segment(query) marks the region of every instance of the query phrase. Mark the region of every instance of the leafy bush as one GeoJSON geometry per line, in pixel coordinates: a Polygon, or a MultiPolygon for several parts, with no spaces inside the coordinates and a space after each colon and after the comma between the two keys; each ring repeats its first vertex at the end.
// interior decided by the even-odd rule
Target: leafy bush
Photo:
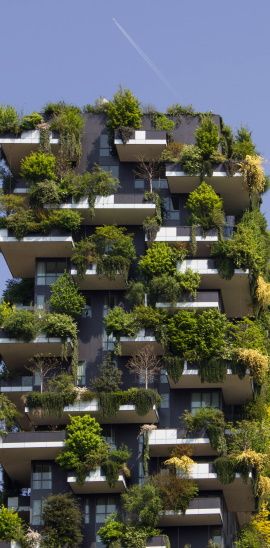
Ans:
{"type": "Polygon", "coordinates": [[[109,451],[108,445],[102,437],[102,431],[98,422],[93,418],[87,415],[70,418],[70,424],[66,427],[67,435],[64,449],[56,458],[57,463],[64,468],[69,469],[74,469],[76,475],[79,482],[83,482],[88,472],[98,466],[107,458],[109,451]]]}
{"type": "Polygon", "coordinates": [[[116,485],[120,472],[128,477],[130,476],[130,472],[128,468],[126,463],[131,458],[131,452],[126,445],[122,445],[120,448],[111,450],[107,459],[102,463],[102,467],[105,472],[106,478],[109,486],[113,487],[116,485]]]}
{"type": "Polygon", "coordinates": [[[198,176],[201,172],[202,168],[202,156],[199,148],[195,145],[185,145],[182,151],[180,161],[183,171],[188,175],[198,176]]]}
{"type": "Polygon", "coordinates": [[[74,341],[77,337],[77,329],[76,325],[71,317],[65,314],[54,313],[50,313],[46,315],[44,319],[43,318],[42,326],[45,333],[48,338],[53,337],[58,337],[65,341],[70,338],[74,341]]]}
{"type": "Polygon", "coordinates": [[[118,340],[122,336],[132,337],[137,333],[138,329],[135,323],[134,318],[131,314],[125,312],[125,310],[121,307],[117,306],[112,309],[110,309],[107,315],[104,319],[105,326],[107,334],[109,335],[112,333],[118,340]]]}
{"type": "Polygon", "coordinates": [[[61,209],[57,210],[53,210],[41,221],[40,226],[40,230],[46,233],[50,232],[53,228],[60,229],[70,232],[74,232],[78,231],[81,225],[82,219],[80,213],[77,211],[61,209]]]}
{"type": "Polygon", "coordinates": [[[139,281],[134,281],[129,284],[128,290],[126,296],[126,298],[129,303],[131,307],[138,305],[144,304],[145,298],[145,288],[143,283],[139,281]]]}
{"type": "Polygon", "coordinates": [[[159,276],[164,274],[173,275],[176,271],[177,262],[183,260],[187,252],[183,249],[177,249],[171,246],[164,242],[154,242],[148,249],[145,254],[145,255],[140,258],[139,264],[139,268],[146,278],[150,279],[154,276],[159,276]]]}
{"type": "Polygon", "coordinates": [[[168,376],[172,378],[173,382],[177,383],[180,379],[184,369],[184,360],[178,356],[169,355],[165,355],[163,359],[164,366],[167,372],[168,376]]]}
{"type": "Polygon", "coordinates": [[[192,432],[196,431],[205,430],[208,437],[209,437],[210,443],[213,449],[222,454],[226,451],[226,441],[224,433],[225,431],[225,423],[224,416],[221,410],[213,408],[204,407],[197,410],[196,414],[192,416],[192,414],[186,410],[183,417],[188,430],[192,432]]]}
{"type": "Polygon", "coordinates": [[[203,115],[201,118],[201,122],[199,127],[196,130],[195,134],[196,144],[199,149],[203,159],[209,159],[213,153],[217,150],[219,143],[219,132],[218,127],[213,121],[210,115],[203,115]]]}
{"type": "Polygon", "coordinates": [[[138,99],[134,96],[130,90],[120,88],[115,94],[112,101],[109,102],[106,108],[108,119],[108,126],[112,129],[116,129],[122,127],[129,127],[134,129],[138,129],[141,127],[141,123],[142,113],[138,99]]]}
{"type": "Polygon", "coordinates": [[[35,338],[38,332],[39,324],[37,316],[31,312],[27,310],[14,309],[13,312],[4,319],[2,326],[5,332],[8,337],[21,340],[25,342],[29,342],[35,338]]]}
{"type": "Polygon", "coordinates": [[[91,237],[87,237],[75,243],[74,250],[72,255],[71,260],[77,270],[77,274],[81,279],[84,276],[88,266],[92,263],[96,262],[97,258],[96,246],[94,242],[91,237]]]}
{"type": "Polygon", "coordinates": [[[15,304],[30,305],[34,298],[34,278],[25,278],[23,279],[11,279],[6,281],[6,286],[3,292],[3,300],[11,304],[15,304]]]}
{"type": "MultiPolygon", "coordinates": [[[[5,430],[9,430],[14,426],[16,417],[18,416],[16,405],[10,401],[10,400],[4,393],[0,394],[0,417],[1,425],[2,427],[4,423],[5,425],[5,430]]],[[[1,429],[0,432],[2,434],[1,429]]]]}
{"type": "Polygon", "coordinates": [[[81,532],[82,522],[82,516],[77,501],[69,494],[65,493],[63,494],[52,495],[46,498],[42,516],[44,523],[44,528],[42,532],[44,548],[45,547],[63,548],[64,545],[67,548],[75,548],[81,545],[83,537],[81,532]]]}
{"type": "Polygon", "coordinates": [[[22,520],[17,513],[13,509],[9,509],[2,505],[0,509],[0,539],[7,542],[13,540],[21,541],[23,537],[24,533],[24,525],[22,520]]]}
{"type": "Polygon", "coordinates": [[[46,205],[51,204],[59,204],[61,201],[61,191],[58,184],[52,180],[44,180],[44,181],[36,183],[30,187],[29,192],[29,200],[32,207],[42,208],[46,205]]]}
{"type": "Polygon", "coordinates": [[[141,525],[147,527],[155,527],[158,523],[159,517],[159,513],[162,509],[162,502],[157,488],[153,485],[149,483],[139,485],[134,485],[121,495],[122,502],[124,510],[128,513],[129,518],[132,524],[137,525],[141,525]]]}
{"type": "Polygon", "coordinates": [[[251,198],[253,194],[260,193],[264,192],[265,186],[266,181],[263,167],[262,166],[263,158],[257,155],[253,156],[247,155],[241,164],[240,168],[240,172],[243,174],[244,184],[249,192],[250,198],[251,198]]]}
{"type": "Polygon", "coordinates": [[[110,225],[102,227],[97,227],[95,233],[92,238],[96,246],[97,258],[97,265],[98,273],[103,274],[109,277],[113,277],[120,272],[127,274],[131,261],[135,258],[136,254],[132,236],[125,233],[127,229],[110,225]]]}
{"type": "Polygon", "coordinates": [[[162,474],[158,474],[152,478],[153,483],[158,490],[162,504],[163,510],[178,512],[179,511],[185,513],[192,499],[197,495],[199,490],[198,487],[194,481],[184,478],[179,477],[174,474],[170,474],[166,475],[162,474]]]}
{"type": "Polygon", "coordinates": [[[74,318],[81,316],[83,308],[85,307],[86,301],[84,296],[80,293],[71,276],[66,272],[63,275],[59,276],[57,280],[52,284],[51,289],[51,295],[49,300],[49,304],[52,311],[58,313],[63,313],[68,315],[74,318]]]}
{"type": "Polygon", "coordinates": [[[51,129],[58,132],[60,136],[59,140],[60,144],[60,148],[57,166],[58,173],[61,176],[72,167],[76,165],[81,155],[81,137],[84,125],[84,120],[78,107],[61,103],[58,107],[54,107],[54,111],[51,123],[51,129]]]}
{"type": "Polygon", "coordinates": [[[240,161],[245,160],[246,156],[248,155],[252,156],[256,155],[256,148],[252,140],[251,133],[247,128],[241,127],[237,132],[236,137],[233,143],[232,148],[232,155],[235,159],[240,161]]]}
{"type": "Polygon", "coordinates": [[[213,464],[214,464],[214,468],[218,478],[220,482],[224,485],[230,484],[234,481],[236,472],[236,463],[234,458],[226,455],[227,456],[221,456],[216,459],[215,460],[213,464]]]}
{"type": "Polygon", "coordinates": [[[119,547],[128,548],[145,548],[148,538],[158,535],[160,531],[150,527],[134,526],[123,523],[118,519],[116,514],[111,514],[100,528],[98,533],[103,543],[109,548],[121,548],[119,547]]]}
{"type": "Polygon", "coordinates": [[[43,118],[42,115],[36,112],[32,112],[31,114],[27,115],[24,116],[21,120],[20,125],[20,129],[23,131],[31,130],[36,128],[39,124],[43,122],[43,118]]]}
{"type": "Polygon", "coordinates": [[[64,407],[73,404],[76,398],[76,392],[71,390],[62,393],[52,392],[33,392],[28,394],[26,400],[26,404],[30,410],[39,410],[42,415],[52,415],[61,416],[63,412],[64,407]]]}
{"type": "Polygon", "coordinates": [[[265,379],[268,372],[269,364],[269,360],[268,356],[261,353],[258,350],[254,349],[243,348],[239,348],[236,352],[237,357],[237,361],[247,369],[249,369],[250,373],[254,380],[258,385],[262,385],[265,379]]]}
{"type": "Polygon", "coordinates": [[[28,181],[35,182],[41,181],[45,179],[50,179],[55,180],[56,174],[55,172],[56,168],[56,158],[51,154],[46,153],[42,152],[32,152],[31,154],[23,158],[21,162],[21,168],[20,175],[28,181]]]}
{"type": "Polygon", "coordinates": [[[270,305],[270,283],[265,281],[263,277],[262,276],[258,276],[257,281],[256,294],[256,298],[261,309],[267,309],[270,305]]]}
{"type": "Polygon", "coordinates": [[[191,215],[191,222],[192,224],[201,226],[204,231],[206,231],[216,227],[220,228],[224,223],[223,203],[221,198],[217,195],[212,186],[202,182],[194,191],[189,194],[186,205],[191,215]]]}
{"type": "Polygon", "coordinates": [[[9,132],[14,133],[18,133],[19,129],[19,117],[17,112],[13,106],[7,105],[8,106],[1,105],[0,108],[0,133],[5,133],[9,132]]]}
{"type": "Polygon", "coordinates": [[[159,131],[164,131],[171,132],[174,130],[175,126],[175,122],[167,117],[165,114],[157,114],[153,117],[153,121],[155,129],[159,131]]]}
{"type": "Polygon", "coordinates": [[[8,230],[12,231],[15,237],[19,240],[23,238],[28,234],[32,232],[37,232],[38,225],[31,210],[21,209],[14,213],[9,215],[6,219],[6,223],[8,230]]]}
{"type": "Polygon", "coordinates": [[[141,329],[143,328],[148,329],[155,330],[159,327],[161,323],[164,318],[164,312],[153,308],[149,306],[140,305],[133,308],[132,314],[134,318],[135,324],[141,329]]]}
{"type": "Polygon", "coordinates": [[[160,158],[160,161],[165,162],[167,162],[178,163],[180,160],[184,145],[180,143],[172,142],[167,144],[167,146],[163,151],[160,158]]]}
{"type": "Polygon", "coordinates": [[[24,197],[12,194],[0,194],[0,212],[6,214],[11,214],[16,213],[22,209],[26,207],[25,199],[24,197]]]}
{"type": "Polygon", "coordinates": [[[99,373],[97,377],[92,380],[91,385],[94,391],[98,393],[103,392],[107,392],[106,393],[118,391],[122,382],[121,377],[122,379],[122,372],[113,361],[111,353],[109,353],[106,357],[104,361],[101,365],[99,373]]]}

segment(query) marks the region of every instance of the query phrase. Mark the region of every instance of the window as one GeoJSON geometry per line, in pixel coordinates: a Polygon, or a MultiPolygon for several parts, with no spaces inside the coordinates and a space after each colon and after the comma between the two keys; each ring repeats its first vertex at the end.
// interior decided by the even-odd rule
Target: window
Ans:
{"type": "Polygon", "coordinates": [[[80,361],[78,365],[77,374],[77,385],[80,386],[85,386],[86,384],[86,361],[80,361]]]}
{"type": "Polygon", "coordinates": [[[115,178],[119,178],[119,166],[117,165],[112,165],[106,166],[102,165],[101,167],[104,171],[111,172],[111,173],[115,178]]]}
{"type": "Polygon", "coordinates": [[[191,402],[191,412],[194,416],[195,415],[198,409],[205,407],[219,408],[221,407],[220,402],[220,396],[219,392],[215,391],[210,392],[204,391],[206,392],[196,392],[192,393],[191,402]]]}
{"type": "Polygon", "coordinates": [[[170,402],[169,393],[165,394],[160,394],[161,398],[160,408],[163,409],[168,409],[170,406],[170,402]]]}
{"type": "Polygon", "coordinates": [[[169,220],[179,220],[180,216],[180,208],[179,197],[171,196],[169,197],[165,197],[163,200],[164,207],[166,214],[166,218],[169,220]]]}
{"type": "Polygon", "coordinates": [[[108,135],[106,134],[104,134],[100,136],[100,152],[99,150],[100,157],[108,157],[112,155],[111,153],[111,149],[109,145],[108,135]]]}
{"type": "Polygon", "coordinates": [[[168,378],[167,371],[165,369],[161,369],[160,374],[160,383],[163,384],[168,384],[168,378]]]}
{"type": "Polygon", "coordinates": [[[87,318],[92,318],[92,310],[91,305],[87,304],[86,304],[82,312],[82,317],[87,318]]]}
{"type": "Polygon", "coordinates": [[[66,261],[40,261],[37,263],[36,276],[36,285],[51,285],[55,281],[56,281],[58,277],[64,273],[66,269],[66,261]]]}
{"type": "Polygon", "coordinates": [[[103,317],[105,317],[108,313],[109,310],[117,306],[119,306],[120,302],[120,296],[113,293],[107,293],[109,294],[105,295],[103,311],[103,317]]]}
{"type": "Polygon", "coordinates": [[[52,475],[51,466],[48,464],[34,464],[34,467],[32,477],[32,489],[51,489],[52,487],[52,475]]]}
{"type": "Polygon", "coordinates": [[[134,188],[138,190],[144,190],[145,188],[145,181],[142,179],[135,179],[134,184],[134,188]]]}
{"type": "Polygon", "coordinates": [[[103,436],[106,442],[110,445],[111,449],[116,449],[115,434],[115,433],[114,429],[110,426],[106,426],[104,427],[103,428],[103,436]]]}
{"type": "MultiPolygon", "coordinates": [[[[96,505],[96,516],[97,532],[100,527],[105,521],[108,516],[112,513],[116,512],[117,510],[116,502],[114,497],[106,496],[102,497],[98,497],[96,505]]],[[[101,540],[97,533],[96,538],[96,547],[99,548],[103,547],[104,545],[101,541],[101,540]]]]}
{"type": "Polygon", "coordinates": [[[32,511],[31,524],[34,525],[43,525],[42,515],[44,503],[46,501],[43,499],[36,499],[38,500],[33,500],[32,511]]]}
{"type": "Polygon", "coordinates": [[[90,522],[90,506],[89,501],[87,498],[84,502],[84,522],[85,524],[89,524],[90,522]]]}
{"type": "Polygon", "coordinates": [[[43,295],[37,295],[36,298],[36,305],[37,309],[44,309],[45,307],[45,296],[43,295]]]}
{"type": "Polygon", "coordinates": [[[166,189],[168,188],[168,184],[167,179],[153,179],[152,183],[153,189],[154,190],[161,190],[166,189]]]}

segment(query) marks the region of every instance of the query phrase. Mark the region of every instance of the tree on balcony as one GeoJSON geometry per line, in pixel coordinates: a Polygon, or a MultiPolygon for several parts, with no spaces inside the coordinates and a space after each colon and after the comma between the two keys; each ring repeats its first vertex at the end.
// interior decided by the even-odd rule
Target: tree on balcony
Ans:
{"type": "Polygon", "coordinates": [[[52,311],[58,313],[64,313],[74,318],[78,318],[82,313],[83,308],[85,307],[86,301],[84,296],[80,293],[71,276],[66,271],[64,274],[58,277],[56,281],[52,284],[51,289],[51,295],[49,301],[49,305],[52,311]]]}
{"type": "Polygon", "coordinates": [[[161,360],[155,355],[154,350],[149,344],[143,348],[128,361],[126,365],[130,372],[131,373],[136,375],[140,381],[143,381],[145,385],[145,389],[148,389],[149,385],[159,373],[162,366],[161,364],[161,360]]]}
{"type": "Polygon", "coordinates": [[[83,537],[81,532],[82,524],[82,515],[77,502],[70,494],[65,493],[65,494],[52,495],[46,498],[43,513],[44,528],[42,530],[42,545],[45,548],[75,548],[80,546],[83,537]]]}

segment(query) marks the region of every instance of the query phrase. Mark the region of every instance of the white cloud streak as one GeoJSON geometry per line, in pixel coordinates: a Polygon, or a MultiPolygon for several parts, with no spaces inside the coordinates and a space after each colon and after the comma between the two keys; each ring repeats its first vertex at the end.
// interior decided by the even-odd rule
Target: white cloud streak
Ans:
{"type": "Polygon", "coordinates": [[[114,17],[113,21],[117,27],[123,35],[137,52],[139,55],[156,75],[161,82],[168,88],[175,97],[179,98],[179,94],[175,88],[171,84],[154,63],[146,54],[140,47],[132,38],[128,33],[120,24],[114,17]]]}

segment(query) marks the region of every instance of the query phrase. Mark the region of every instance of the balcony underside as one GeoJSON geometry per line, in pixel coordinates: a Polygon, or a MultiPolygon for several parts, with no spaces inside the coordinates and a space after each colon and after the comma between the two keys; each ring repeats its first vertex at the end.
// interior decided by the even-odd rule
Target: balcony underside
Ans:
{"type": "MultiPolygon", "coordinates": [[[[214,172],[212,177],[204,177],[205,182],[212,186],[216,192],[218,194],[222,197],[224,204],[224,209],[227,215],[237,215],[241,213],[249,207],[249,195],[243,184],[243,178],[241,175],[237,174],[231,177],[227,176],[225,172],[214,172]]],[[[175,171],[167,169],[166,172],[166,176],[171,193],[191,193],[200,183],[200,178],[196,176],[188,176],[176,168],[175,171]]]]}
{"type": "Polygon", "coordinates": [[[229,512],[237,512],[240,510],[243,512],[251,512],[255,511],[255,499],[253,490],[251,480],[245,481],[240,477],[236,477],[234,481],[228,485],[224,485],[217,479],[217,475],[213,473],[206,475],[195,474],[191,473],[190,477],[195,480],[200,490],[207,491],[223,491],[224,496],[229,512]]]}
{"type": "Polygon", "coordinates": [[[190,503],[190,507],[186,511],[184,515],[182,512],[167,511],[160,515],[159,526],[163,527],[182,526],[200,526],[205,525],[209,526],[214,525],[218,525],[222,524],[222,514],[221,510],[220,503],[217,502],[216,507],[210,507],[213,505],[209,503],[210,508],[192,508],[190,503]]]}
{"type": "MultiPolygon", "coordinates": [[[[149,443],[150,457],[166,457],[170,455],[172,450],[177,446],[181,446],[190,447],[194,456],[212,456],[216,455],[216,451],[212,449],[208,438],[181,438],[173,437],[170,439],[156,439],[150,432],[149,443]]],[[[155,435],[155,432],[160,432],[160,430],[154,432],[155,435]]]]}
{"type": "Polygon", "coordinates": [[[154,337],[148,336],[150,337],[135,337],[137,338],[121,337],[120,340],[120,351],[122,356],[128,356],[133,355],[137,353],[147,346],[151,346],[153,352],[157,355],[163,355],[164,351],[160,343],[158,343],[154,337]]]}
{"type": "Polygon", "coordinates": [[[159,419],[155,405],[146,415],[139,415],[134,405],[123,405],[119,407],[119,411],[113,415],[103,416],[95,399],[90,402],[79,402],[65,407],[62,415],[60,416],[42,414],[41,410],[30,410],[25,407],[25,412],[27,415],[31,424],[36,426],[57,425],[59,424],[64,425],[68,424],[70,416],[77,416],[90,415],[96,418],[101,424],[134,424],[157,423],[159,419]]]}
{"type": "Polygon", "coordinates": [[[71,268],[71,274],[74,278],[76,282],[81,290],[119,290],[126,289],[127,283],[126,276],[119,274],[116,275],[115,278],[111,279],[104,275],[96,273],[96,270],[92,270],[88,269],[85,274],[83,278],[77,277],[77,270],[71,268]]]}
{"type": "Polygon", "coordinates": [[[115,139],[114,143],[116,147],[119,159],[122,162],[139,162],[142,157],[145,161],[158,160],[163,152],[167,145],[166,139],[146,139],[142,140],[136,139],[130,139],[125,145],[121,139],[115,139]]]}
{"type": "Polygon", "coordinates": [[[78,211],[81,215],[83,220],[83,224],[90,225],[101,225],[105,224],[112,225],[142,225],[142,224],[146,217],[152,217],[156,211],[156,205],[149,203],[118,203],[110,204],[105,201],[96,204],[94,210],[94,215],[91,216],[88,204],[64,204],[60,206],[60,209],[66,209],[78,211]]]}
{"type": "Polygon", "coordinates": [[[64,446],[64,442],[60,432],[46,432],[42,433],[38,432],[20,433],[17,434],[24,434],[24,436],[17,436],[18,438],[25,437],[25,441],[15,441],[9,442],[10,434],[0,442],[0,461],[5,471],[12,480],[17,482],[26,488],[30,483],[31,475],[31,460],[54,460],[64,446]],[[48,434],[56,434],[56,436],[48,436],[48,434]],[[34,440],[38,437],[37,441],[34,440]]]}
{"type": "Polygon", "coordinates": [[[85,478],[85,481],[81,484],[77,482],[76,477],[68,476],[67,481],[73,492],[78,495],[89,494],[100,494],[104,493],[108,494],[121,493],[125,491],[126,487],[125,478],[120,474],[116,483],[113,487],[109,486],[106,477],[91,472],[89,476],[85,478]]]}
{"type": "Polygon", "coordinates": [[[195,310],[197,309],[202,310],[212,308],[217,309],[221,309],[221,305],[219,293],[218,291],[207,291],[209,292],[198,291],[194,299],[183,299],[183,301],[175,303],[157,302],[156,304],[156,308],[162,309],[166,310],[170,312],[176,312],[179,310],[195,310]]]}
{"type": "Polygon", "coordinates": [[[232,318],[236,317],[237,318],[253,314],[253,311],[250,292],[249,278],[247,273],[235,273],[233,277],[229,280],[224,279],[217,273],[201,274],[200,289],[209,290],[217,290],[221,291],[222,299],[226,315],[232,318]]]}
{"type": "Polygon", "coordinates": [[[14,277],[30,278],[35,276],[36,259],[41,258],[66,258],[71,256],[74,244],[71,236],[47,236],[42,237],[37,235],[35,236],[28,236],[19,241],[15,238],[6,235],[6,231],[0,231],[0,248],[10,271],[14,277]]]}
{"type": "MultiPolygon", "coordinates": [[[[31,131],[26,131],[22,133],[19,137],[9,136],[0,136],[0,146],[1,146],[8,165],[13,175],[18,175],[20,171],[20,165],[23,158],[33,152],[38,152],[40,149],[40,141],[39,130],[35,130],[31,131]]],[[[50,141],[51,147],[51,151],[53,154],[57,154],[59,150],[59,139],[50,137],[50,141]]]]}
{"type": "Polygon", "coordinates": [[[226,376],[224,381],[214,383],[201,381],[198,370],[193,370],[185,370],[177,383],[176,383],[169,377],[170,389],[195,389],[193,390],[216,389],[218,388],[222,389],[224,399],[226,404],[235,405],[241,405],[251,400],[253,396],[253,385],[249,373],[241,380],[238,375],[234,375],[229,371],[226,376]]]}
{"type": "Polygon", "coordinates": [[[26,342],[1,336],[0,341],[0,353],[3,360],[10,370],[17,370],[26,366],[27,362],[37,354],[51,354],[57,356],[62,356],[63,346],[60,338],[51,338],[49,339],[42,336],[37,337],[34,341],[26,342]]]}

